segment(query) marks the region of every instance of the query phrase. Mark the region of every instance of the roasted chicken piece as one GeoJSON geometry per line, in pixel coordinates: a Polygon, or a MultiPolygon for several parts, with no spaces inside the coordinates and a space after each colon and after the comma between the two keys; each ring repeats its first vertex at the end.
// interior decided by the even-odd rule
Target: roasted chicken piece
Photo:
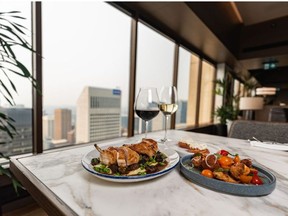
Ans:
{"type": "Polygon", "coordinates": [[[238,183],[237,181],[232,178],[232,177],[227,174],[223,172],[220,172],[214,171],[213,174],[214,177],[220,180],[231,183],[238,183]]]}
{"type": "Polygon", "coordinates": [[[199,168],[197,167],[202,167],[203,169],[207,169],[214,170],[219,168],[220,166],[215,155],[209,154],[203,153],[205,154],[197,154],[195,157],[194,155],[191,161],[194,166],[194,167],[199,168]]]}
{"type": "Polygon", "coordinates": [[[240,176],[243,175],[248,175],[250,173],[250,169],[243,163],[241,162],[237,162],[239,163],[233,164],[230,168],[230,172],[232,176],[233,177],[237,179],[240,179],[240,176]]]}
{"type": "Polygon", "coordinates": [[[149,156],[150,157],[155,156],[158,150],[158,146],[156,141],[152,139],[142,139],[142,141],[140,143],[128,145],[124,145],[126,146],[140,154],[144,154],[149,156]]]}
{"type": "Polygon", "coordinates": [[[95,148],[99,151],[100,155],[100,159],[101,163],[102,163],[108,166],[114,164],[118,163],[117,162],[117,152],[115,148],[111,147],[107,148],[109,149],[103,150],[96,144],[95,143],[95,148]]]}
{"type": "Polygon", "coordinates": [[[198,156],[194,156],[191,161],[195,168],[196,167],[197,168],[201,166],[202,160],[202,156],[200,155],[196,155],[198,156]]]}
{"type": "Polygon", "coordinates": [[[250,168],[252,167],[252,160],[250,159],[244,159],[239,162],[246,164],[245,165],[250,168]]]}
{"type": "Polygon", "coordinates": [[[140,158],[139,154],[131,149],[127,147],[123,146],[116,148],[117,152],[117,162],[119,167],[126,167],[139,162],[140,158]]]}
{"type": "Polygon", "coordinates": [[[126,167],[139,162],[140,158],[139,154],[131,149],[127,147],[123,146],[119,147],[109,147],[108,149],[104,150],[102,150],[97,144],[94,145],[96,148],[100,153],[100,162],[108,166],[115,164],[118,164],[119,167],[126,167]]]}
{"type": "Polygon", "coordinates": [[[230,167],[230,172],[233,177],[237,179],[239,179],[242,174],[243,176],[244,170],[244,164],[239,162],[234,164],[230,167]]]}

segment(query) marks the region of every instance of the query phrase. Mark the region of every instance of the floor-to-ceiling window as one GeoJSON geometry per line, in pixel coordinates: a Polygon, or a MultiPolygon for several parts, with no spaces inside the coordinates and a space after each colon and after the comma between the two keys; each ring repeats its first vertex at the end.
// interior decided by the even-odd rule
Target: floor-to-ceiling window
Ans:
{"type": "Polygon", "coordinates": [[[211,64],[205,61],[202,61],[202,65],[201,84],[200,100],[199,119],[199,125],[204,124],[210,123],[212,122],[213,112],[214,90],[215,82],[215,67],[211,64]]]}
{"type": "Polygon", "coordinates": [[[43,137],[44,149],[76,143],[82,143],[118,137],[127,135],[127,124],[129,75],[130,33],[131,18],[117,9],[106,3],[89,1],[53,2],[42,2],[43,56],[43,137]]]}
{"type": "MultiPolygon", "coordinates": [[[[137,59],[136,78],[136,96],[140,87],[153,87],[157,88],[159,94],[162,86],[172,85],[173,70],[174,48],[175,44],[171,41],[150,28],[143,24],[139,22],[138,27],[137,59]]],[[[163,114],[159,113],[149,124],[149,131],[162,130],[164,125],[163,122],[164,121],[163,114]]],[[[135,115],[135,134],[144,132],[144,123],[135,115]]]]}
{"type": "MultiPolygon", "coordinates": [[[[43,75],[43,139],[44,149],[113,138],[127,135],[129,88],[129,71],[131,18],[119,10],[104,2],[56,2],[42,2],[42,13],[43,75]]],[[[179,106],[176,117],[176,128],[183,128],[200,124],[211,123],[211,119],[213,103],[213,81],[215,74],[215,69],[210,63],[203,61],[195,54],[181,47],[179,52],[178,83],[179,106]]],[[[139,21],[138,23],[136,73],[136,96],[140,87],[156,87],[159,93],[162,86],[172,85],[175,43],[158,32],[139,21]]],[[[31,85],[28,81],[26,86],[22,83],[17,85],[19,94],[15,97],[16,105],[24,104],[31,116],[31,85]]],[[[164,119],[161,113],[149,123],[149,131],[161,130],[164,126],[164,119]]],[[[31,25],[30,12],[30,3],[24,3],[26,9],[20,9],[28,19],[24,21],[29,29],[31,25]]],[[[144,125],[135,114],[135,122],[134,126],[135,134],[144,132],[144,125]]],[[[31,69],[31,53],[28,53],[27,66],[31,69]]],[[[13,5],[13,10],[23,4],[13,5]]],[[[27,150],[31,151],[32,139],[27,150]]]]}
{"type": "Polygon", "coordinates": [[[191,126],[195,126],[196,122],[197,96],[199,90],[198,87],[199,69],[199,65],[200,61],[198,56],[192,53],[181,47],[180,48],[179,53],[178,76],[178,82],[177,84],[178,88],[179,100],[178,109],[176,113],[176,128],[185,128],[191,126]]]}
{"type": "MultiPolygon", "coordinates": [[[[12,140],[6,132],[2,130],[2,126],[1,124],[0,137],[0,152],[6,155],[11,155],[30,152],[32,151],[32,87],[31,83],[28,79],[18,75],[16,72],[22,73],[21,71],[5,62],[5,52],[1,52],[1,63],[0,78],[1,82],[0,87],[1,94],[0,95],[0,113],[4,113],[15,120],[11,123],[15,126],[17,133],[14,133],[12,128],[9,130],[15,134],[12,140]],[[6,89],[11,93],[15,103],[14,105],[6,89]],[[7,70],[4,68],[9,68],[13,70],[7,70]],[[7,101],[11,101],[12,105],[7,101]],[[6,96],[9,100],[5,99],[6,96]]],[[[24,34],[16,33],[25,39],[31,45],[31,9],[30,2],[13,2],[6,1],[5,4],[1,3],[0,9],[3,16],[17,28],[17,24],[21,25],[27,29],[21,28],[24,34]],[[19,19],[12,16],[20,16],[26,19],[19,19]],[[4,13],[7,12],[13,12],[17,11],[21,13],[4,13]]],[[[31,72],[31,52],[28,50],[20,46],[14,45],[12,49],[18,61],[22,63],[31,72]]],[[[0,29],[1,35],[0,37],[7,41],[11,39],[4,37],[4,35],[14,38],[12,34],[6,33],[9,32],[2,29],[0,29]]],[[[1,19],[1,24],[10,25],[2,19],[1,19]]],[[[11,26],[11,31],[15,31],[15,27],[11,26]]]]}

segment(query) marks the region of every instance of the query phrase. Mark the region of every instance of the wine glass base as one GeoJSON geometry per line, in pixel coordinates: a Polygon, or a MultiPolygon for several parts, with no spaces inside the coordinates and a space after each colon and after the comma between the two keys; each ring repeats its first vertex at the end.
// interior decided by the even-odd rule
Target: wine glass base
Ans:
{"type": "Polygon", "coordinates": [[[172,140],[167,138],[163,138],[156,141],[159,143],[164,143],[168,141],[172,141],[172,140]]]}

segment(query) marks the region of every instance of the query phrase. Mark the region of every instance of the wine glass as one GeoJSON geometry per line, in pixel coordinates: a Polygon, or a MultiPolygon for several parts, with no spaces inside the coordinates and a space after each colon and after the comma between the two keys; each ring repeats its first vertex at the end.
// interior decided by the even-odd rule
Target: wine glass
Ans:
{"type": "Polygon", "coordinates": [[[158,115],[159,111],[159,106],[158,108],[159,102],[159,100],[157,90],[156,88],[140,88],[135,103],[135,109],[136,113],[141,119],[145,121],[145,138],[147,138],[148,125],[148,121],[152,119],[158,115]]]}
{"type": "Polygon", "coordinates": [[[165,133],[164,138],[159,141],[165,143],[167,140],[167,124],[170,116],[177,111],[178,107],[178,99],[177,90],[175,86],[165,86],[161,88],[160,95],[160,100],[159,105],[160,111],[164,114],[165,118],[165,133]]]}

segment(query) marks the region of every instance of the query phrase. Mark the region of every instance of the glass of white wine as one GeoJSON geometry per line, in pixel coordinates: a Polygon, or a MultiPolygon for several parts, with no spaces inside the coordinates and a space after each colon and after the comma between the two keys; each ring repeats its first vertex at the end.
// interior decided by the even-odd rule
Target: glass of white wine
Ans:
{"type": "Polygon", "coordinates": [[[162,86],[160,93],[160,97],[159,108],[165,117],[165,126],[164,124],[165,129],[165,133],[164,138],[159,141],[164,143],[168,140],[167,137],[167,126],[169,119],[169,117],[177,111],[178,107],[178,97],[177,90],[175,86],[164,86],[163,88],[162,86]]]}

